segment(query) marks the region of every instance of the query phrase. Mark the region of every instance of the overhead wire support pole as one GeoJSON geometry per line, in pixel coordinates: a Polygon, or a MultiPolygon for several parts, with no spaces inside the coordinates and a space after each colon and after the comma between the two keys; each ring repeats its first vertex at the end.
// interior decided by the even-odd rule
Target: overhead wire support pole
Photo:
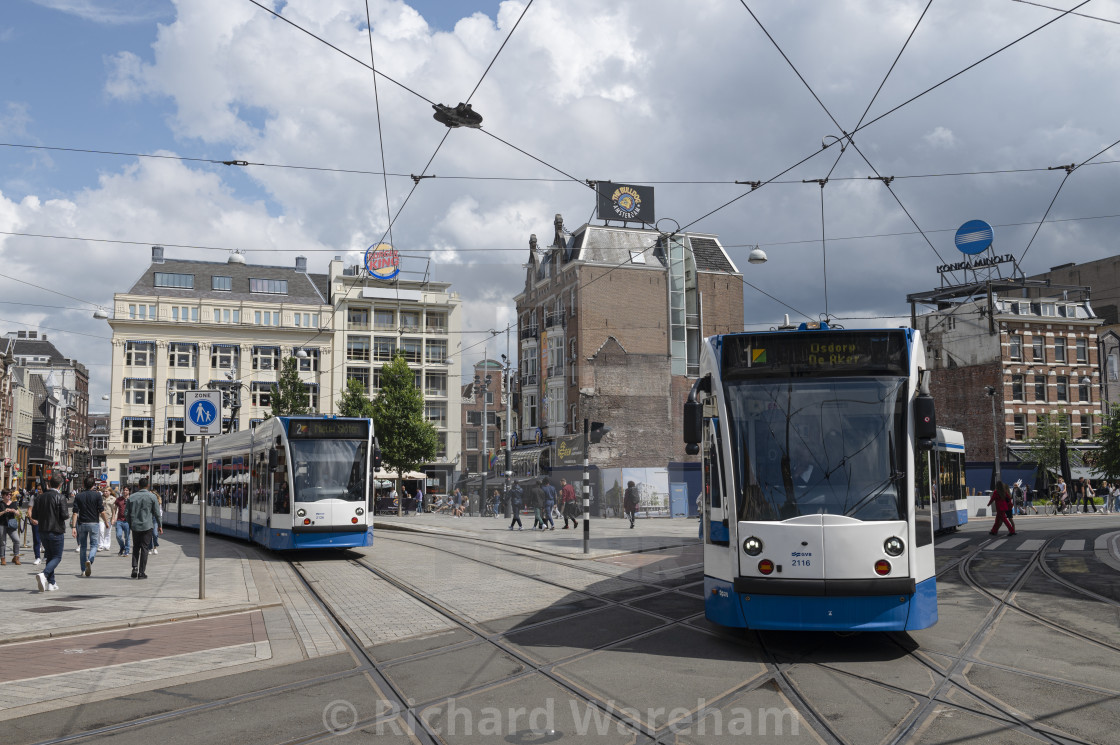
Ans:
{"type": "Polygon", "coordinates": [[[824,202],[823,195],[825,186],[828,182],[828,178],[816,179],[803,180],[803,183],[818,183],[820,190],[821,216],[821,233],[822,255],[824,290],[823,294],[824,300],[824,314],[826,319],[829,318],[828,305],[827,270],[827,259],[826,244],[825,223],[824,202]]]}
{"type": "Polygon", "coordinates": [[[589,462],[590,426],[590,418],[584,418],[583,439],[584,458],[583,469],[582,497],[583,517],[583,554],[589,554],[590,521],[589,519],[590,493],[589,462]]]}

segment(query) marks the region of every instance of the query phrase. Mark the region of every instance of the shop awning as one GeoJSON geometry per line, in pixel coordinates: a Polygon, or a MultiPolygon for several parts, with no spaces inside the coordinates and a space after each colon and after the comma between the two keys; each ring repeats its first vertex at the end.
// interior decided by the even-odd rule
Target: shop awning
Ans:
{"type": "MultiPolygon", "coordinates": [[[[397,479],[397,473],[394,471],[388,471],[381,469],[379,469],[374,472],[374,478],[378,479],[393,480],[397,479]]],[[[411,480],[424,479],[426,478],[426,474],[414,471],[403,472],[401,478],[411,480]]]]}

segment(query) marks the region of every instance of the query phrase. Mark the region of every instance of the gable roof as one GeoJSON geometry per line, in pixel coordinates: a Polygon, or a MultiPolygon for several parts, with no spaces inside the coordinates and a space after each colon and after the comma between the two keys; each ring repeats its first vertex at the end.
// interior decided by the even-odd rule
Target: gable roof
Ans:
{"type": "Polygon", "coordinates": [[[310,274],[299,271],[292,267],[285,267],[192,260],[175,260],[169,259],[160,263],[152,262],[126,294],[153,295],[170,298],[196,298],[229,300],[234,299],[261,302],[315,304],[328,304],[323,293],[310,274]],[[287,294],[250,293],[249,279],[287,280],[287,294]],[[184,274],[193,276],[193,288],[155,286],[156,273],[184,274]],[[212,280],[214,276],[231,278],[231,291],[214,290],[212,280]]]}

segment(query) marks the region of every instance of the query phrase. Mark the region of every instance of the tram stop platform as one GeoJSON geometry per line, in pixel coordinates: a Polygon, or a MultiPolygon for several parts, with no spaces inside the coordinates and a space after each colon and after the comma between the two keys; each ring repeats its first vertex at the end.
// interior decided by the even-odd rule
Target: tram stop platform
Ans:
{"type": "Polygon", "coordinates": [[[196,533],[169,529],[159,539],[158,553],[149,557],[146,580],[131,579],[131,557],[119,557],[117,545],[96,556],[88,579],[80,570],[76,541],[67,533],[63,558],[55,573],[58,591],[39,592],[35,576],[44,566],[35,564],[31,547],[20,548],[21,565],[13,564],[9,543],[6,566],[0,566],[0,593],[4,632],[0,640],[0,721],[233,674],[292,663],[342,652],[346,648],[329,621],[284,558],[241,542],[213,538],[206,542],[206,597],[199,600],[199,538],[196,533]]]}
{"type": "Polygon", "coordinates": [[[597,560],[620,555],[652,551],[699,544],[699,522],[696,518],[638,517],[632,530],[628,520],[623,518],[591,518],[589,531],[588,552],[584,553],[582,519],[575,528],[563,529],[563,521],[556,521],[555,530],[532,530],[533,515],[521,515],[523,530],[508,530],[512,518],[469,516],[458,518],[445,514],[410,514],[401,516],[379,515],[374,518],[375,542],[379,531],[403,531],[470,538],[574,560],[586,559],[597,560]]]}

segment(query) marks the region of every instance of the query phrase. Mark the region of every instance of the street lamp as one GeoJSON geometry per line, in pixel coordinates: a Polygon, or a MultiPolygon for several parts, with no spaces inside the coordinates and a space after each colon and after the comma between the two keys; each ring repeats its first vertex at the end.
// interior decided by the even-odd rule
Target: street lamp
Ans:
{"type": "Polygon", "coordinates": [[[999,433],[999,424],[996,406],[996,396],[997,388],[994,386],[985,386],[986,395],[990,396],[992,403],[993,425],[994,460],[993,481],[997,482],[1001,481],[1001,449],[999,433]]]}
{"type": "MultiPolygon", "coordinates": [[[[504,364],[503,373],[503,384],[502,391],[506,399],[506,440],[504,466],[503,473],[504,477],[503,488],[504,515],[507,519],[512,517],[511,507],[509,503],[508,494],[510,486],[510,478],[512,474],[511,463],[512,435],[513,435],[511,410],[512,404],[512,361],[510,357],[510,331],[511,325],[507,325],[505,330],[507,345],[507,353],[501,356],[504,364]]],[[[502,332],[490,328],[490,332],[494,337],[502,332]]]]}
{"type": "Polygon", "coordinates": [[[486,396],[487,391],[492,379],[488,373],[483,380],[477,373],[474,377],[474,384],[476,392],[481,390],[483,403],[483,414],[481,423],[482,435],[482,443],[481,484],[481,492],[479,501],[481,513],[481,505],[484,505],[487,497],[487,480],[489,467],[488,458],[487,436],[488,420],[488,402],[486,396]]]}

